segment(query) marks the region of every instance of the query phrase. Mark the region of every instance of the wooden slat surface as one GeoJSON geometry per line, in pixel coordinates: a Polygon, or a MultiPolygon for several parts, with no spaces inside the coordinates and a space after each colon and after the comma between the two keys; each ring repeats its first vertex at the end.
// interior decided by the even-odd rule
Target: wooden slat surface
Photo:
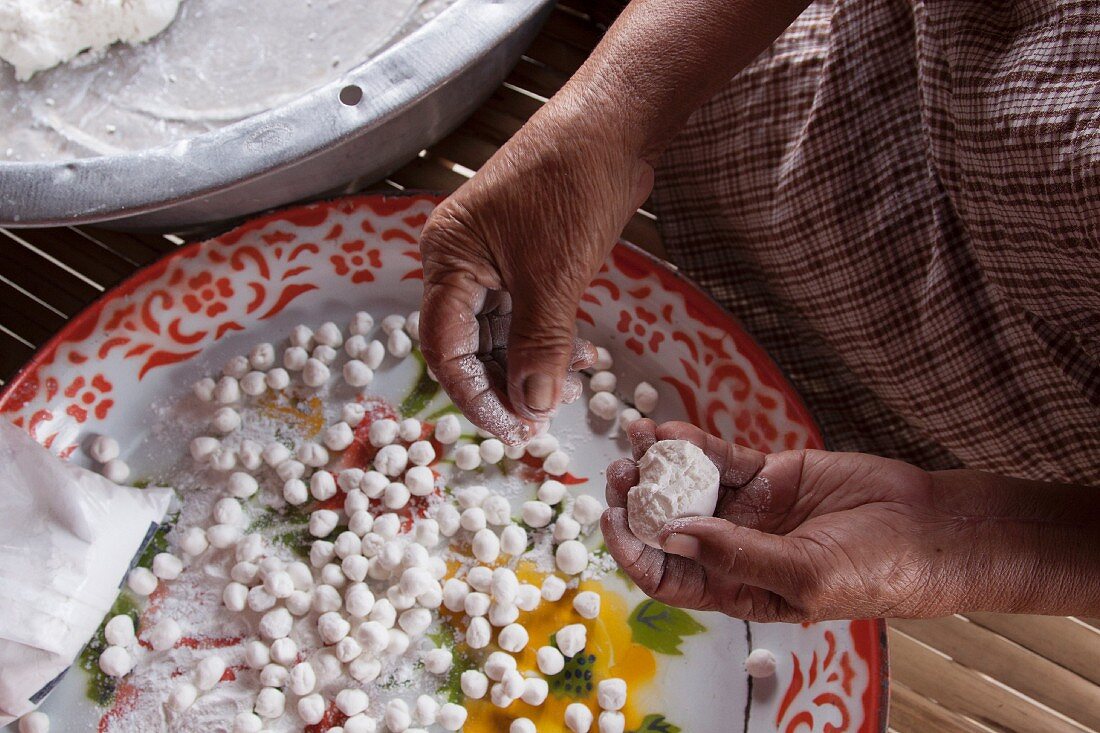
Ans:
{"type": "MultiPolygon", "coordinates": [[[[893,622],[893,627],[918,641],[946,652],[958,663],[988,676],[1075,720],[1095,729],[1100,729],[1100,701],[1094,699],[1097,693],[1095,685],[1083,677],[1018,644],[960,616],[922,621],[900,620],[893,622]]],[[[1068,619],[1057,618],[1051,620],[1064,625],[1073,623],[1068,619]]]]}
{"type": "MultiPolygon", "coordinates": [[[[1100,732],[1100,620],[972,614],[928,621],[895,621],[890,624],[892,691],[890,730],[896,733],[1100,732]]],[[[177,246],[179,238],[113,232],[99,227],[0,231],[0,379],[7,379],[30,357],[33,349],[104,290],[177,246]]],[[[330,194],[411,189],[453,190],[481,165],[540,108],[582,62],[622,4],[609,0],[561,0],[539,36],[501,87],[457,130],[383,181],[356,180],[330,194]]],[[[654,218],[639,212],[628,224],[624,237],[660,255],[663,251],[654,218]]]]}

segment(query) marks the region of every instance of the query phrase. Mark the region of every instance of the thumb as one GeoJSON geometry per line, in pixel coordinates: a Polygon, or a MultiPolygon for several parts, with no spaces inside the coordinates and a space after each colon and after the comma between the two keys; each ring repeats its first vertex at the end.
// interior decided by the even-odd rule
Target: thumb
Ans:
{"type": "Polygon", "coordinates": [[[712,576],[716,574],[727,581],[761,588],[786,597],[804,584],[811,574],[809,563],[794,539],[741,526],[716,517],[676,519],[666,525],[661,534],[661,544],[665,552],[698,562],[712,576]]]}
{"type": "Polygon", "coordinates": [[[575,359],[574,335],[577,298],[570,294],[552,295],[547,293],[529,292],[525,294],[513,293],[513,310],[508,341],[508,385],[510,402],[521,418],[538,422],[549,420],[561,400],[563,382],[575,359]]]}

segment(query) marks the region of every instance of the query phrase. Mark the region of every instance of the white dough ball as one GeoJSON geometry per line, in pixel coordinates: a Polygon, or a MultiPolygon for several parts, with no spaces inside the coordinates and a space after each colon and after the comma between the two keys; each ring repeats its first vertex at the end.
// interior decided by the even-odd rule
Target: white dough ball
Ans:
{"type": "Polygon", "coordinates": [[[564,669],[565,659],[561,651],[554,647],[548,646],[543,646],[538,649],[536,653],[536,663],[539,671],[548,676],[552,676],[559,673],[564,669]]]}
{"type": "Polygon", "coordinates": [[[325,322],[318,327],[314,334],[314,339],[317,343],[333,347],[339,347],[343,342],[343,336],[340,328],[334,322],[325,322]]]}
{"type": "Polygon", "coordinates": [[[140,596],[147,596],[154,592],[158,584],[158,579],[149,569],[142,567],[135,567],[130,572],[127,578],[127,585],[134,593],[140,596]]]}
{"type": "Polygon", "coordinates": [[[411,443],[420,439],[422,431],[422,427],[420,421],[414,418],[406,418],[399,423],[399,437],[404,441],[411,443]]]}
{"type": "Polygon", "coordinates": [[[204,658],[197,664],[194,673],[195,684],[198,689],[204,691],[208,691],[212,689],[221,681],[226,669],[226,663],[222,658],[216,655],[212,655],[204,658]]]}
{"type": "Polygon", "coordinates": [[[240,397],[239,383],[237,379],[231,376],[224,376],[217,381],[214,392],[214,400],[221,404],[230,404],[239,401],[240,397]]]}
{"type": "Polygon", "coordinates": [[[118,441],[111,437],[106,435],[99,435],[93,441],[89,449],[90,456],[96,461],[100,463],[105,463],[110,461],[119,457],[120,453],[120,447],[118,441]]]}
{"type": "Polygon", "coordinates": [[[190,443],[190,453],[194,461],[201,464],[208,462],[214,453],[220,448],[221,444],[218,439],[210,436],[200,436],[193,439],[190,443]]]}
{"type": "Polygon", "coordinates": [[[523,701],[529,705],[537,707],[542,705],[548,697],[549,689],[547,680],[536,677],[531,677],[526,679],[525,684],[525,688],[520,697],[523,701]]]}
{"type": "MultiPolygon", "coordinates": [[[[445,703],[440,709],[437,720],[440,726],[446,731],[458,731],[462,728],[466,721],[468,714],[467,710],[463,706],[453,703],[445,703]]],[[[467,693],[465,685],[462,686],[463,692],[473,699],[478,699],[484,696],[486,690],[482,690],[480,695],[475,696],[467,693]]]]}
{"type": "Polygon", "coordinates": [[[659,399],[659,395],[656,389],[652,385],[647,382],[641,382],[635,387],[634,394],[634,401],[636,409],[644,415],[648,415],[654,412],[657,406],[659,399]]]}
{"type": "Polygon", "coordinates": [[[197,698],[198,694],[197,688],[192,684],[188,682],[181,682],[176,685],[169,694],[167,703],[169,708],[177,712],[181,712],[191,707],[197,698]]]}
{"type": "Polygon", "coordinates": [[[641,413],[637,410],[633,408],[625,408],[619,415],[619,427],[625,432],[629,431],[631,425],[642,417],[641,413]]]}
{"type": "Polygon", "coordinates": [[[408,461],[416,466],[426,466],[432,462],[436,457],[436,453],[430,441],[424,440],[417,440],[410,445],[408,449],[408,461]]]}
{"type": "Polygon", "coordinates": [[[345,382],[350,386],[355,387],[363,387],[371,384],[374,378],[374,373],[372,369],[363,362],[357,359],[353,359],[344,364],[342,371],[345,382]]]}
{"type": "Polygon", "coordinates": [[[253,369],[260,370],[268,370],[275,364],[275,348],[271,343],[265,342],[258,343],[250,350],[248,358],[250,364],[253,369]]]}
{"type": "MultiPolygon", "coordinates": [[[[484,697],[488,690],[488,679],[482,672],[475,670],[467,670],[460,675],[460,686],[464,694],[471,699],[480,699],[484,697]]],[[[443,712],[441,709],[441,718],[443,712]]]]}
{"type": "Polygon", "coordinates": [[[122,483],[129,477],[131,470],[127,463],[117,457],[103,464],[101,471],[102,475],[114,483],[122,483]]]}
{"type": "Polygon", "coordinates": [[[774,654],[770,650],[759,648],[753,650],[747,657],[744,664],[746,671],[751,677],[760,678],[773,676],[776,672],[777,666],[777,660],[774,654]]]}
{"type": "Polygon", "coordinates": [[[386,352],[385,347],[380,340],[371,340],[367,346],[365,352],[360,355],[361,360],[371,369],[377,370],[382,363],[386,352]]]}
{"type": "Polygon", "coordinates": [[[162,580],[174,580],[179,577],[183,568],[183,564],[181,559],[167,552],[154,555],[152,566],[152,571],[155,576],[162,580]]]}
{"type": "Polygon", "coordinates": [[[553,451],[553,452],[545,458],[542,467],[545,472],[556,477],[562,475],[567,471],[571,461],[570,456],[562,450],[553,451]]]}
{"type": "Polygon", "coordinates": [[[250,498],[258,491],[259,485],[257,480],[249,474],[244,472],[235,472],[229,475],[227,482],[227,490],[230,495],[237,498],[244,499],[250,498]]]}
{"type": "Polygon", "coordinates": [[[521,527],[514,524],[510,524],[501,531],[500,538],[501,551],[513,557],[517,557],[525,552],[527,547],[527,532],[521,527]]]}
{"type": "Polygon", "coordinates": [[[129,646],[136,640],[134,623],[131,616],[125,614],[121,614],[112,617],[106,624],[104,628],[104,635],[108,645],[121,646],[129,646]]]}
{"type": "Polygon", "coordinates": [[[589,525],[599,521],[604,509],[603,503],[590,495],[582,494],[576,497],[572,509],[572,516],[582,525],[589,525]]]}
{"type": "Polygon", "coordinates": [[[453,456],[456,467],[462,470],[473,470],[479,467],[482,461],[478,446],[474,444],[466,444],[456,449],[453,456]]]}
{"type": "Polygon", "coordinates": [[[598,729],[599,733],[624,733],[625,729],[625,717],[623,713],[616,711],[603,710],[598,717],[598,729]]]}
{"type": "Polygon", "coordinates": [[[599,615],[601,604],[601,598],[598,593],[591,591],[582,591],[575,596],[573,600],[573,605],[574,609],[582,618],[589,619],[594,619],[599,615]]]}
{"type": "Polygon", "coordinates": [[[482,442],[479,447],[480,456],[482,461],[487,464],[495,464],[500,462],[504,456],[504,446],[503,442],[495,438],[491,438],[482,442]]]}
{"type": "Polygon", "coordinates": [[[599,706],[604,710],[619,711],[625,706],[627,698],[627,685],[624,679],[618,678],[607,678],[599,682],[597,686],[597,697],[599,706]]]}
{"type": "Polygon", "coordinates": [[[538,499],[550,505],[556,505],[565,497],[567,490],[564,484],[554,479],[548,479],[541,484],[537,492],[538,499]]]}
{"type": "Polygon", "coordinates": [[[584,649],[587,643],[587,628],[582,624],[572,624],[559,629],[555,636],[557,645],[564,657],[569,658],[574,656],[584,649]]]}
{"type": "Polygon", "coordinates": [[[437,441],[443,445],[447,445],[455,443],[461,437],[461,425],[457,417],[451,414],[447,414],[440,418],[437,422],[434,429],[434,435],[437,441]]]}
{"type": "Polygon", "coordinates": [[[567,728],[573,733],[589,733],[594,719],[591,711],[584,703],[572,703],[565,708],[564,720],[567,728]]]}
{"type": "Polygon", "coordinates": [[[588,566],[589,557],[587,548],[577,540],[567,540],[559,545],[555,552],[555,560],[557,568],[562,572],[568,575],[576,575],[582,573],[588,566]]]}
{"type": "Polygon", "coordinates": [[[358,335],[364,335],[370,331],[374,326],[374,318],[369,312],[363,311],[359,311],[354,314],[348,329],[350,333],[358,335]]]}
{"type": "Polygon", "coordinates": [[[596,392],[589,400],[588,406],[591,413],[602,420],[615,420],[617,416],[621,404],[618,398],[611,392],[596,392]]]}
{"type": "Polygon", "coordinates": [[[240,388],[246,395],[253,396],[258,396],[264,393],[267,389],[267,376],[264,372],[258,371],[252,371],[243,376],[240,381],[240,388]]]}
{"type": "Polygon", "coordinates": [[[303,381],[307,386],[314,387],[319,387],[325,384],[329,379],[331,375],[329,367],[321,360],[314,357],[309,357],[306,361],[302,369],[302,377],[303,381]]]}
{"type": "Polygon", "coordinates": [[[548,526],[553,516],[553,510],[551,506],[541,501],[527,501],[522,505],[521,512],[523,520],[528,526],[535,528],[540,528],[548,526]]]}
{"type": "Polygon", "coordinates": [[[617,379],[615,374],[609,371],[599,371],[592,375],[590,382],[590,387],[593,392],[614,392],[617,383],[617,379]]]}
{"type": "Polygon", "coordinates": [[[560,543],[569,540],[577,539],[581,531],[581,525],[572,517],[566,514],[560,514],[554,524],[553,533],[554,541],[560,543]]]}
{"type": "Polygon", "coordinates": [[[328,450],[318,443],[311,442],[307,442],[298,446],[296,453],[298,460],[306,466],[317,468],[322,467],[328,463],[329,459],[328,450]]]}
{"type": "Polygon", "coordinates": [[[531,720],[527,718],[517,718],[511,722],[508,733],[537,733],[537,728],[531,720]]]}
{"type": "Polygon", "coordinates": [[[323,719],[325,711],[325,700],[320,694],[314,693],[300,698],[297,704],[297,711],[302,721],[309,725],[316,725],[323,719]]]}
{"type": "Polygon", "coordinates": [[[256,714],[268,720],[273,720],[283,717],[285,710],[285,694],[280,690],[274,687],[264,687],[257,695],[256,701],[254,707],[256,714]]]}
{"type": "Polygon", "coordinates": [[[359,425],[365,417],[365,407],[362,403],[354,402],[343,404],[341,411],[341,419],[349,424],[350,426],[355,427],[359,425]]]}
{"type": "Polygon", "coordinates": [[[200,400],[204,402],[211,402],[214,398],[214,393],[216,388],[216,384],[212,378],[206,377],[199,380],[193,384],[192,389],[193,394],[200,400]]]}
{"type": "Polygon", "coordinates": [[[443,648],[431,650],[425,654],[423,660],[425,668],[432,674],[441,675],[446,674],[451,668],[453,664],[453,655],[450,650],[443,648]]]}
{"type": "Polygon", "coordinates": [[[166,618],[159,621],[143,633],[144,638],[156,652],[171,649],[182,637],[182,631],[178,623],[174,619],[166,618]]]}
{"type": "Polygon", "coordinates": [[[290,377],[288,371],[284,368],[278,367],[268,371],[265,377],[265,381],[268,387],[274,391],[280,391],[286,389],[290,383],[290,377]]]}
{"type": "Polygon", "coordinates": [[[566,589],[566,582],[557,576],[552,575],[546,577],[541,584],[541,595],[543,599],[549,602],[557,602],[562,598],[566,589]]]}
{"type": "Polygon", "coordinates": [[[527,629],[519,624],[514,623],[503,627],[498,635],[498,645],[507,652],[518,653],[522,651],[527,645],[529,641],[529,635],[527,629]]]}
{"type": "Polygon", "coordinates": [[[486,647],[491,640],[492,632],[488,620],[481,616],[471,619],[466,632],[466,643],[473,649],[481,649],[486,647]]]}
{"type": "Polygon", "coordinates": [[[405,358],[412,352],[412,342],[409,336],[404,331],[396,330],[389,335],[387,342],[387,351],[396,358],[405,358]]]}
{"type": "Polygon", "coordinates": [[[480,562],[487,563],[492,563],[496,561],[500,553],[500,542],[498,536],[491,529],[483,528],[475,533],[471,544],[473,555],[480,562]]]}
{"type": "Polygon", "coordinates": [[[249,370],[250,366],[248,358],[244,356],[235,356],[230,359],[223,367],[222,371],[223,375],[239,379],[249,370]]]}
{"type": "Polygon", "coordinates": [[[404,478],[404,482],[412,496],[427,496],[434,492],[435,477],[431,469],[426,466],[419,465],[409,468],[406,472],[404,478]]]}

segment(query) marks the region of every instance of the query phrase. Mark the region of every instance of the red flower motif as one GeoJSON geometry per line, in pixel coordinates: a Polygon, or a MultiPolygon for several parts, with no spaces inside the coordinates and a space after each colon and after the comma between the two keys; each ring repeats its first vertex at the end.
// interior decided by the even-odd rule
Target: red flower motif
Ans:
{"type": "Polygon", "coordinates": [[[342,252],[331,256],[330,260],[333,264],[337,275],[343,276],[352,272],[351,280],[355,283],[370,282],[376,279],[369,268],[380,268],[381,264],[380,249],[366,249],[366,243],[362,240],[356,240],[339,245],[342,252]]]}
{"type": "Polygon", "coordinates": [[[96,374],[89,382],[82,376],[78,376],[68,385],[64,391],[65,396],[74,400],[65,411],[79,423],[83,423],[87,418],[88,412],[92,411],[97,418],[101,420],[105,418],[114,403],[113,399],[104,397],[113,390],[113,385],[101,374],[96,374]]]}
{"type": "Polygon", "coordinates": [[[205,271],[187,280],[187,284],[194,292],[184,295],[182,299],[184,304],[191,313],[197,313],[205,308],[206,317],[213,317],[229,309],[224,301],[235,294],[228,277],[222,277],[215,280],[210,273],[205,271]]]}
{"type": "Polygon", "coordinates": [[[619,332],[628,335],[625,344],[638,355],[642,355],[646,345],[652,352],[656,353],[658,347],[666,338],[664,332],[652,328],[658,319],[658,315],[641,306],[635,306],[633,315],[626,309],[621,311],[617,328],[619,332]]]}

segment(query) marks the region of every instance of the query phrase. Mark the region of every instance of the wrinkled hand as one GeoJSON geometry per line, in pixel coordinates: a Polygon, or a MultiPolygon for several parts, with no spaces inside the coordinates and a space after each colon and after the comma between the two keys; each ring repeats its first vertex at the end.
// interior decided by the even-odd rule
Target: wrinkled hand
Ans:
{"type": "Polygon", "coordinates": [[[596,355],[590,343],[575,338],[575,314],[581,296],[635,209],[644,201],[652,185],[652,169],[625,149],[613,130],[591,129],[581,116],[562,112],[561,104],[544,108],[468,182],[432,212],[421,237],[425,284],[421,318],[421,346],[427,363],[453,401],[473,423],[513,444],[525,441],[550,419],[559,402],[575,400],[581,393],[577,371],[590,366],[596,355]]]}
{"type": "Polygon", "coordinates": [[[607,547],[631,579],[648,595],[667,604],[702,610],[715,610],[745,620],[786,622],[889,616],[933,616],[951,613],[951,587],[961,582],[943,560],[944,546],[966,540],[936,507],[932,474],[902,462],[860,454],[802,450],[765,454],[726,442],[686,423],[655,424],[652,420],[638,420],[630,430],[635,461],[657,440],[684,439],[699,445],[720,469],[722,490],[714,517],[677,520],[668,524],[661,534],[664,553],[646,545],[629,531],[626,511],[627,491],[639,482],[637,463],[623,458],[607,468],[607,509],[601,521],[607,547]]]}

